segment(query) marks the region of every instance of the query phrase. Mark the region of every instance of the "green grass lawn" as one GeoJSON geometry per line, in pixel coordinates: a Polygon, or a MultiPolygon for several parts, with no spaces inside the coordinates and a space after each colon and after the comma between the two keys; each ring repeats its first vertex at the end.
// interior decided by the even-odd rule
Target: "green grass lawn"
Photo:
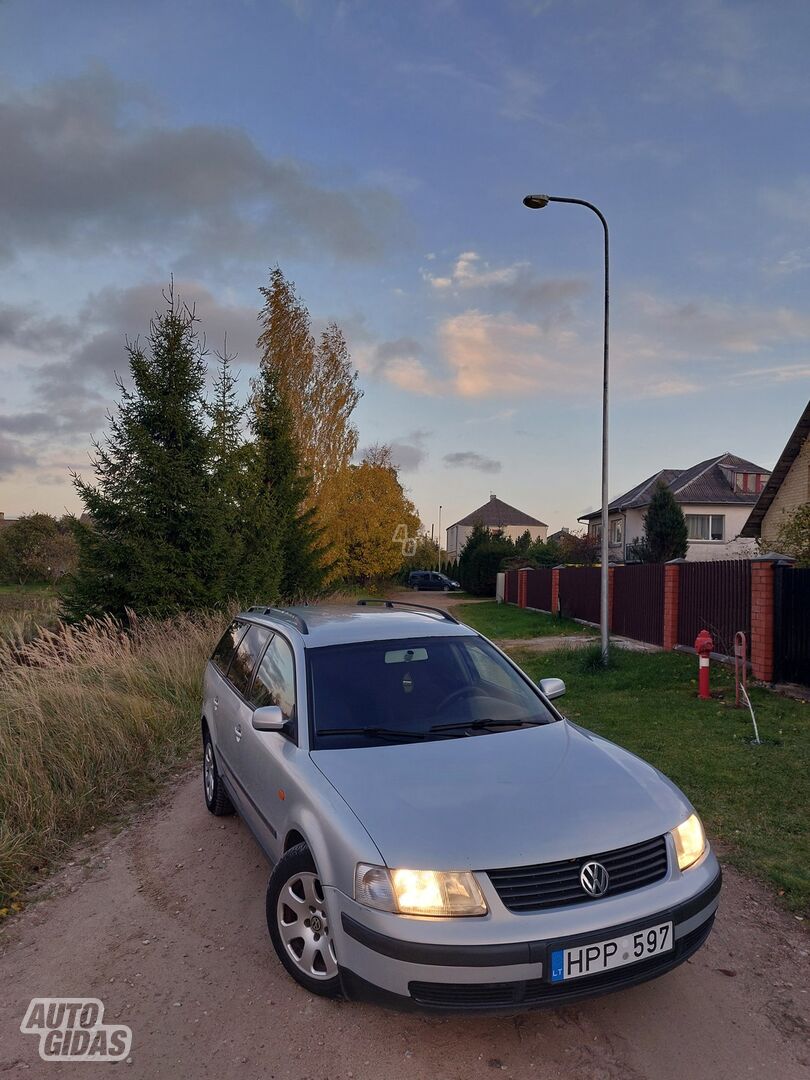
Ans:
{"type": "Polygon", "coordinates": [[[659,768],[685,792],[701,815],[711,839],[717,842],[724,859],[744,871],[771,883],[794,911],[810,912],[810,704],[787,699],[765,690],[752,689],[750,693],[763,745],[752,746],[753,731],[749,711],[734,709],[733,677],[722,665],[712,664],[712,690],[721,692],[724,697],[704,703],[697,698],[697,659],[673,653],[637,654],[614,649],[615,669],[587,674],[584,655],[571,649],[542,654],[515,651],[515,658],[533,679],[556,675],[566,680],[568,692],[559,704],[570,719],[622,745],[659,768]]]}
{"type": "Polygon", "coordinates": [[[537,612],[528,611],[513,606],[492,601],[472,604],[459,604],[453,608],[453,615],[491,639],[515,639],[546,636],[569,635],[573,634],[582,635],[593,634],[593,630],[572,620],[537,612]]]}

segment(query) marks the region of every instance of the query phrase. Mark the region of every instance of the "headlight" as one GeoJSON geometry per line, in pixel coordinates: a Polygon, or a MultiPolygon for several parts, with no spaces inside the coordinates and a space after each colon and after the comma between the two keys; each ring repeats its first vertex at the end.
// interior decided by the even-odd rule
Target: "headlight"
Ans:
{"type": "Polygon", "coordinates": [[[701,821],[696,814],[692,814],[688,819],[672,831],[680,870],[684,870],[693,865],[702,855],[706,846],[706,838],[701,821]]]}
{"type": "Polygon", "coordinates": [[[441,871],[398,869],[389,870],[384,867],[358,864],[355,876],[355,900],[368,906],[397,913],[430,916],[471,916],[487,914],[487,905],[472,873],[468,871],[441,871]]]}

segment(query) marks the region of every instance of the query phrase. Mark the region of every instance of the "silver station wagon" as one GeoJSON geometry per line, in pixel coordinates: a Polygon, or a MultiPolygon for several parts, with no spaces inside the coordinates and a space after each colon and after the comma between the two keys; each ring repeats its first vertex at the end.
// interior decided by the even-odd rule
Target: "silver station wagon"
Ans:
{"type": "Polygon", "coordinates": [[[721,885],[721,871],[692,805],[667,778],[635,755],[567,720],[554,704],[566,688],[557,678],[534,683],[498,647],[445,612],[387,601],[362,601],[356,606],[253,608],[236,619],[221,638],[206,668],[202,720],[204,793],[208,810],[217,815],[239,811],[273,866],[265,901],[269,934],[282,965],[309,992],[445,1012],[508,1010],[563,1003],[632,985],[667,972],[695,953],[711,931],[721,885]]]}

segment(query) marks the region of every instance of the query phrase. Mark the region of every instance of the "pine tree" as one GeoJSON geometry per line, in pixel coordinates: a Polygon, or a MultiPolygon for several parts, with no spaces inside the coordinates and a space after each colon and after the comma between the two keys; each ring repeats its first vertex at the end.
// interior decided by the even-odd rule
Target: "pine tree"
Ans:
{"type": "Polygon", "coordinates": [[[662,562],[685,557],[688,549],[688,530],[684,514],[669,488],[659,481],[644,518],[644,538],[650,561],[662,562]]]}
{"type": "Polygon", "coordinates": [[[213,386],[213,399],[207,410],[211,423],[210,435],[212,464],[212,496],[214,500],[220,544],[218,550],[211,553],[220,576],[215,590],[218,601],[223,602],[241,597],[245,586],[244,517],[251,509],[243,505],[246,487],[247,450],[242,429],[247,407],[238,400],[238,376],[233,373],[232,365],[237,356],[228,352],[226,336],[222,352],[215,352],[218,362],[218,370],[213,386]]]}
{"type": "Polygon", "coordinates": [[[204,391],[206,375],[204,355],[195,330],[196,315],[176,298],[171,284],[164,296],[166,308],[152,319],[145,349],[137,340],[126,343],[132,387],[119,380],[120,402],[115,413],[108,416],[109,430],[102,443],[94,441],[94,485],[74,473],[74,484],[91,519],[90,524],[74,523],[79,547],[79,566],[63,592],[66,613],[73,617],[110,612],[121,617],[127,608],[159,615],[196,608],[211,603],[212,548],[216,546],[217,525],[210,490],[210,441],[205,421],[204,391]]]}
{"type": "Polygon", "coordinates": [[[251,426],[253,441],[249,449],[248,490],[252,495],[247,525],[250,531],[245,558],[246,565],[253,568],[251,584],[258,599],[271,601],[279,597],[287,602],[316,596],[322,588],[325,575],[324,554],[313,508],[306,506],[308,479],[302,474],[288,404],[278,387],[273,370],[263,369],[253,384],[251,408],[251,426]]]}

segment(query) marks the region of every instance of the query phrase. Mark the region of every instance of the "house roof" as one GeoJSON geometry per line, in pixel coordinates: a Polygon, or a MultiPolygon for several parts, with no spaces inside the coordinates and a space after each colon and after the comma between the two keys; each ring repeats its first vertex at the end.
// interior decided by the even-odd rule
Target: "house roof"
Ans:
{"type": "MultiPolygon", "coordinates": [[[[768,469],[728,452],[703,461],[685,470],[671,469],[662,469],[609,503],[609,512],[623,512],[629,509],[639,509],[648,506],[659,481],[668,487],[679,504],[717,504],[752,505],[757,502],[758,496],[756,492],[744,492],[736,490],[729,481],[729,475],[738,472],[761,473],[768,474],[768,469]]],[[[591,521],[601,516],[601,508],[581,517],[580,521],[591,521]]]]}
{"type": "Polygon", "coordinates": [[[491,495],[489,501],[485,504],[448,527],[451,528],[455,525],[474,525],[479,523],[487,528],[502,528],[510,526],[545,526],[545,523],[513,507],[499,499],[495,495],[491,495]]]}
{"type": "Polygon", "coordinates": [[[742,537],[756,538],[760,536],[763,519],[793,463],[798,455],[806,439],[810,438],[810,400],[786,444],[772,472],[740,534],[742,537]]]}

